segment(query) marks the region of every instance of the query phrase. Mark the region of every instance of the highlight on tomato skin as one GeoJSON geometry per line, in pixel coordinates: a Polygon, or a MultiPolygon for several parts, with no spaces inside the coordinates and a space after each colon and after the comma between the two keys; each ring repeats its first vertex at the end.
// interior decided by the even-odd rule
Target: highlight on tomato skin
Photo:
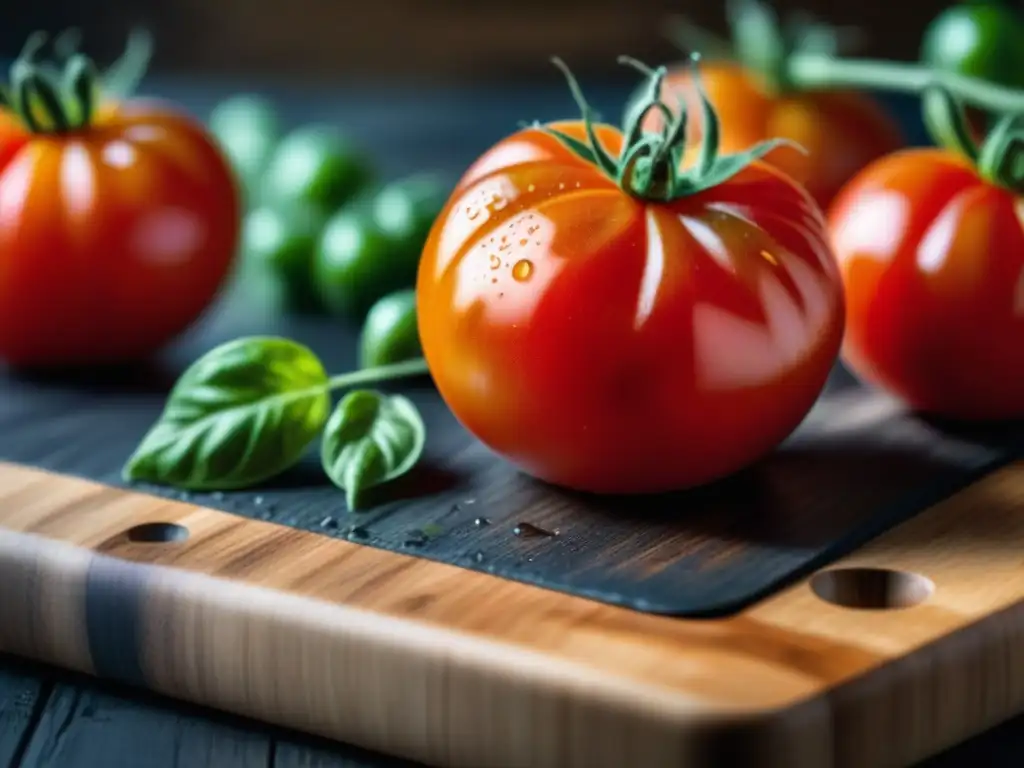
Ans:
{"type": "Polygon", "coordinates": [[[50,63],[42,59],[43,38],[34,37],[12,70],[11,101],[0,114],[0,362],[16,367],[45,367],[133,361],[155,353],[194,323],[216,299],[234,264],[240,224],[240,194],[227,161],[200,123],[168,104],[125,97],[101,88],[93,63],[75,52],[50,63]],[[60,82],[49,75],[48,65],[63,69],[60,82]]]}
{"type": "Polygon", "coordinates": [[[1024,195],[984,179],[965,157],[943,149],[913,149],[894,154],[869,166],[844,189],[829,212],[829,227],[847,292],[846,335],[841,355],[856,376],[893,394],[914,409],[951,419],[988,420],[1024,418],[1024,195]]]}
{"type": "MultiPolygon", "coordinates": [[[[741,470],[771,451],[798,426],[818,398],[838,354],[843,328],[843,296],[838,267],[827,243],[823,214],[804,189],[773,167],[753,160],[728,177],[669,197],[638,193],[627,177],[614,179],[586,155],[593,147],[585,119],[526,128],[496,143],[467,170],[432,230],[421,259],[417,287],[420,334],[425,357],[440,394],[458,420],[485,445],[536,478],[581,491],[605,493],[663,492],[700,485],[741,470]]],[[[599,124],[592,135],[622,169],[630,152],[619,129],[599,124]]]]}

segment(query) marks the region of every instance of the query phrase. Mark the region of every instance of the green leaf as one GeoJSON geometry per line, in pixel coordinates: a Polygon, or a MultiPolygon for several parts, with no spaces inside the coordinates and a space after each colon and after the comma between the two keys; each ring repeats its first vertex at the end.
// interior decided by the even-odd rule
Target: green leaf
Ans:
{"type": "Polygon", "coordinates": [[[806,155],[806,150],[799,144],[790,140],[778,138],[760,142],[744,152],[716,157],[710,169],[705,175],[696,174],[692,176],[686,176],[681,180],[690,194],[715,187],[731,178],[755,161],[759,160],[778,147],[787,146],[806,155]]]}
{"type": "Polygon", "coordinates": [[[308,348],[292,341],[274,337],[244,337],[216,347],[192,364],[175,384],[158,422],[151,428],[121,472],[125,481],[145,481],[192,490],[233,490],[255,485],[276,475],[298,462],[326,422],[330,407],[328,377],[320,361],[308,348]]]}
{"type": "Polygon", "coordinates": [[[414,466],[423,452],[426,432],[422,419],[413,403],[404,397],[365,390],[357,390],[349,393],[341,400],[328,420],[321,447],[321,458],[324,469],[334,484],[346,491],[346,500],[350,511],[358,509],[362,492],[402,476],[414,466]]]}

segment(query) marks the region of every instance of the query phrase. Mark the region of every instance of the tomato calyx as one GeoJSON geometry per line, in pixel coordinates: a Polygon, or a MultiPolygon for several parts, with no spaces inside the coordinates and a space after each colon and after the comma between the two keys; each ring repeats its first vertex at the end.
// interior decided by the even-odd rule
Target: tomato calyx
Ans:
{"type": "Polygon", "coordinates": [[[687,109],[681,99],[674,112],[660,97],[667,70],[664,66],[653,69],[630,57],[619,57],[619,63],[632,67],[647,78],[644,97],[627,112],[622,128],[624,140],[620,154],[616,159],[605,149],[597,135],[593,112],[574,75],[561,59],[554,58],[553,63],[562,71],[581,114],[586,136],[583,141],[547,125],[535,123],[534,127],[555,138],[581,159],[596,166],[625,192],[638,199],[667,203],[718,186],[773,150],[785,145],[804,152],[802,147],[789,140],[778,138],[760,142],[743,152],[720,155],[720,123],[716,112],[705,92],[699,72],[699,54],[691,57],[694,83],[702,106],[703,127],[697,159],[692,166],[683,168],[683,159],[687,146],[687,109]],[[660,132],[644,131],[644,119],[651,110],[662,112],[664,125],[660,132]]]}
{"type": "Polygon", "coordinates": [[[151,40],[147,33],[138,29],[130,35],[125,53],[102,75],[92,59],[78,51],[80,36],[77,30],[69,29],[55,37],[52,43],[52,59],[44,59],[41,54],[49,39],[45,32],[36,32],[29,36],[19,55],[11,65],[8,83],[0,87],[0,106],[13,112],[30,132],[38,134],[49,133],[64,133],[85,128],[91,124],[99,101],[103,99],[125,99],[134,91],[146,70],[151,54],[151,40]]]}
{"type": "Polygon", "coordinates": [[[788,76],[787,60],[798,53],[834,56],[852,51],[860,46],[863,36],[860,28],[832,26],[805,12],[794,13],[783,19],[767,4],[759,0],[727,0],[725,7],[728,38],[722,37],[699,26],[682,15],[670,18],[669,38],[683,51],[700,53],[706,60],[736,62],[759,77],[766,90],[777,95],[800,89],[788,76]]]}

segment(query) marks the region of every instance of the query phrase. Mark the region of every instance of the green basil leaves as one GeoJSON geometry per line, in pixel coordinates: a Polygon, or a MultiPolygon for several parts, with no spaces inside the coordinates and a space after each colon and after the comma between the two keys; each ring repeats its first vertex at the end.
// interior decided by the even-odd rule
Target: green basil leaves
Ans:
{"type": "Polygon", "coordinates": [[[325,470],[335,485],[345,490],[348,507],[352,510],[358,508],[361,492],[405,474],[417,462],[424,448],[426,431],[422,420],[414,405],[403,396],[387,396],[373,391],[359,390],[347,394],[336,407],[327,424],[321,450],[321,459],[325,470]]]}
{"type": "Polygon", "coordinates": [[[148,481],[193,490],[235,490],[263,482],[296,464],[323,427],[329,412],[328,376],[318,358],[306,347],[285,339],[269,337],[247,337],[216,347],[191,365],[174,386],[159,421],[152,427],[127,463],[122,474],[126,481],[148,481]]]}
{"type": "Polygon", "coordinates": [[[415,465],[425,446],[425,427],[415,406],[405,398],[364,390],[349,391],[330,416],[332,389],[426,373],[425,361],[416,360],[329,377],[318,357],[306,347],[288,339],[273,337],[243,337],[215,348],[193,363],[176,383],[157,423],[153,425],[122,469],[125,482],[142,481],[196,491],[230,491],[258,485],[295,465],[322,432],[321,461],[331,481],[344,490],[351,510],[356,508],[362,491],[401,476],[415,465]]]}

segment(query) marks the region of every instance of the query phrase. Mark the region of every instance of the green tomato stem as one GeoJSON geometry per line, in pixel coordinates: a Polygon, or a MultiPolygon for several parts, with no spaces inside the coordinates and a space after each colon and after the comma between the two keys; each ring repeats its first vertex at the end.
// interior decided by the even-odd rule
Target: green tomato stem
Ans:
{"type": "Polygon", "coordinates": [[[425,358],[420,357],[398,363],[353,371],[331,377],[325,388],[329,390],[334,390],[369,384],[379,383],[428,374],[429,370],[425,358]]]}
{"type": "Polygon", "coordinates": [[[1024,113],[1024,90],[1007,88],[981,79],[933,69],[922,65],[863,59],[841,59],[826,55],[798,52],[787,59],[787,79],[802,90],[867,89],[920,95],[930,88],[941,87],[961,102],[998,114],[1013,114],[1024,113]]]}
{"type": "Polygon", "coordinates": [[[607,151],[598,137],[593,112],[573,74],[559,58],[552,59],[566,78],[571,93],[579,109],[584,129],[584,139],[578,138],[546,125],[535,123],[533,127],[553,137],[581,159],[595,166],[626,193],[637,199],[660,202],[666,202],[697,194],[723,183],[776,148],[786,144],[802,152],[799,146],[785,139],[772,139],[758,143],[742,152],[731,154],[720,154],[717,114],[704,89],[699,72],[699,55],[691,56],[694,83],[701,105],[704,128],[700,141],[698,163],[683,169],[682,162],[687,146],[687,109],[681,98],[674,110],[662,100],[662,84],[668,71],[664,66],[653,69],[635,59],[620,57],[619,62],[640,72],[646,79],[643,98],[627,110],[622,127],[623,146],[617,158],[607,151]],[[644,119],[651,110],[663,116],[663,127],[660,133],[643,130],[644,119]]]}
{"type": "Polygon", "coordinates": [[[937,145],[962,154],[974,163],[978,160],[979,148],[973,137],[962,106],[948,91],[940,87],[928,89],[922,96],[923,117],[926,127],[937,145]]]}
{"type": "Polygon", "coordinates": [[[148,64],[151,52],[151,42],[148,33],[135,30],[130,37],[125,54],[102,78],[92,60],[77,51],[79,35],[77,30],[67,30],[52,42],[53,60],[43,60],[41,53],[48,40],[46,33],[36,32],[29,36],[20,54],[11,66],[8,83],[0,86],[0,105],[14,112],[29,131],[38,134],[60,134],[83,129],[91,125],[102,80],[107,98],[126,99],[138,84],[148,64]]]}

